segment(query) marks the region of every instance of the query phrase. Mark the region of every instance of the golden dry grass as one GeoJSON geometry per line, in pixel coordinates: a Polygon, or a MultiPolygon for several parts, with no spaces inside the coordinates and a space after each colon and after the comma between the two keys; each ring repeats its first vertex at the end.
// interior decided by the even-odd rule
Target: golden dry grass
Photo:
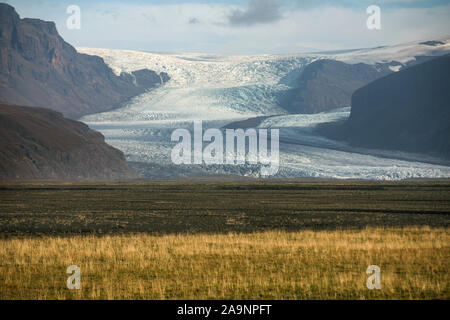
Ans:
{"type": "Polygon", "coordinates": [[[334,231],[266,232],[246,234],[212,234],[152,236],[144,234],[126,235],[74,237],[53,237],[0,240],[0,299],[374,299],[449,299],[450,236],[448,229],[410,228],[334,231]],[[66,285],[66,268],[73,263],[81,268],[81,290],[67,290],[66,285]],[[368,290],[365,284],[367,278],[366,269],[372,263],[381,267],[381,290],[368,290]]]}

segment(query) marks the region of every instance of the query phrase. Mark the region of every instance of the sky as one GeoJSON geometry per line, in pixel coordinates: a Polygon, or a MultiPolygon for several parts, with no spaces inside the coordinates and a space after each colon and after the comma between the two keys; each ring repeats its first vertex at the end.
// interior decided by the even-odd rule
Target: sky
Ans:
{"type": "Polygon", "coordinates": [[[420,40],[432,40],[450,36],[450,0],[339,0],[210,0],[165,0],[133,0],[129,1],[63,0],[13,0],[5,2],[15,7],[20,16],[55,21],[58,30],[65,40],[74,46],[117,49],[142,50],[157,52],[191,52],[229,54],[299,53],[351,49],[390,45],[420,40]],[[381,10],[381,30],[368,30],[366,22],[370,15],[365,10],[371,5],[378,5],[381,10]],[[68,17],[67,8],[71,5],[77,5],[80,9],[80,29],[68,29],[67,24],[68,17]]]}

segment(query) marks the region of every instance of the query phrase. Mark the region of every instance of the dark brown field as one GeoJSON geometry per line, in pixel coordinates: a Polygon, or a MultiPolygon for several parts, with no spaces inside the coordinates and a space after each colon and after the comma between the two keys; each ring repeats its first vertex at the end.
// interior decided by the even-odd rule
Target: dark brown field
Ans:
{"type": "Polygon", "coordinates": [[[450,187],[448,182],[307,182],[207,182],[199,180],[195,183],[170,182],[121,184],[38,184],[4,185],[0,188],[0,280],[0,299],[450,299],[449,259],[450,187]],[[66,286],[66,268],[74,264],[81,268],[81,290],[68,290],[66,286]],[[368,265],[376,265],[381,267],[381,290],[369,290],[366,286],[368,265]]]}
{"type": "Polygon", "coordinates": [[[184,233],[212,233],[278,231],[360,229],[368,227],[394,227],[423,226],[448,228],[450,224],[450,184],[446,182],[424,182],[268,182],[186,183],[168,182],[133,184],[29,184],[0,186],[0,233],[3,238],[19,236],[107,234],[143,232],[153,234],[184,233]]]}

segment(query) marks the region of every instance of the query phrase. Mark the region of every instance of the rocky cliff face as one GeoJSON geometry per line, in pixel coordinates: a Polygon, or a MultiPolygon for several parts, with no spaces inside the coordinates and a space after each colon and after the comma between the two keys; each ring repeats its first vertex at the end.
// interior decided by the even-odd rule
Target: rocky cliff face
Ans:
{"type": "Polygon", "coordinates": [[[355,90],[377,79],[393,72],[389,67],[391,65],[396,65],[400,63],[368,65],[363,63],[353,64],[349,64],[333,60],[323,59],[325,60],[318,60],[306,66],[295,82],[290,84],[293,88],[281,103],[282,106],[291,113],[318,113],[331,110],[340,107],[349,106],[351,102],[351,96],[355,90]]]}
{"type": "Polygon", "coordinates": [[[144,92],[148,89],[157,87],[169,79],[167,74],[158,74],[150,70],[140,70],[132,73],[116,76],[100,57],[80,54],[60,37],[53,22],[47,22],[36,19],[21,19],[12,7],[6,4],[0,4],[0,100],[27,106],[39,106],[56,110],[71,118],[77,118],[85,114],[101,112],[115,108],[132,97],[144,92]]]}
{"type": "Polygon", "coordinates": [[[128,167],[122,152],[106,144],[103,136],[99,133],[90,129],[83,123],[65,118],[59,113],[48,109],[31,107],[23,107],[4,103],[0,103],[0,181],[27,180],[120,180],[137,178],[137,174],[128,167]]]}
{"type": "Polygon", "coordinates": [[[450,155],[450,55],[446,55],[410,67],[375,81],[353,93],[351,115],[342,130],[343,137],[354,144],[369,147],[410,151],[437,155],[449,159],[450,155]]]}

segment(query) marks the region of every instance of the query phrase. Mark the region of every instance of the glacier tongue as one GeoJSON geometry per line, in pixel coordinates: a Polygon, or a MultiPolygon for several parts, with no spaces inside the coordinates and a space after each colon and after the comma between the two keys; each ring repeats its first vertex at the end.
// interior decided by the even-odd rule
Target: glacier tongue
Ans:
{"type": "Polygon", "coordinates": [[[197,119],[205,120],[234,119],[239,119],[264,115],[275,115],[287,113],[277,105],[277,96],[286,89],[285,85],[278,83],[282,76],[311,62],[315,57],[266,55],[256,56],[230,56],[195,54],[166,54],[121,50],[78,48],[80,52],[102,56],[105,61],[116,73],[133,71],[146,68],[159,72],[165,72],[169,74],[171,79],[164,87],[142,95],[123,108],[109,114],[93,115],[81,119],[87,122],[127,120],[136,121],[144,120],[181,121],[197,119]]]}
{"type": "MultiPolygon", "coordinates": [[[[283,77],[317,59],[327,57],[354,62],[358,62],[358,52],[330,56],[320,55],[268,55],[234,56],[199,54],[169,54],[122,50],[78,48],[80,52],[101,56],[117,74],[147,68],[155,71],[168,73],[172,79],[165,85],[155,90],[142,94],[120,108],[109,112],[85,116],[81,120],[105,135],[107,142],[123,151],[129,161],[140,162],[145,176],[180,176],[216,174],[232,174],[258,177],[260,172],[257,165],[174,166],[169,158],[174,143],[170,142],[170,135],[175,128],[191,128],[193,120],[203,120],[204,129],[212,127],[219,128],[230,122],[260,116],[272,116],[261,123],[260,128],[280,128],[280,169],[277,177],[313,177],[399,180],[397,179],[450,177],[450,167],[422,162],[418,156],[385,151],[374,154],[366,150],[352,148],[344,143],[327,139],[316,134],[313,129],[316,124],[346,119],[349,115],[349,108],[338,109],[327,113],[312,115],[287,115],[285,110],[278,106],[277,99],[288,86],[279,82],[283,77]]],[[[415,51],[412,45],[396,48],[379,48],[378,54],[389,60],[389,54],[403,61],[414,58],[415,51]]],[[[360,61],[372,62],[375,56],[366,50],[360,52],[360,61]]]]}

